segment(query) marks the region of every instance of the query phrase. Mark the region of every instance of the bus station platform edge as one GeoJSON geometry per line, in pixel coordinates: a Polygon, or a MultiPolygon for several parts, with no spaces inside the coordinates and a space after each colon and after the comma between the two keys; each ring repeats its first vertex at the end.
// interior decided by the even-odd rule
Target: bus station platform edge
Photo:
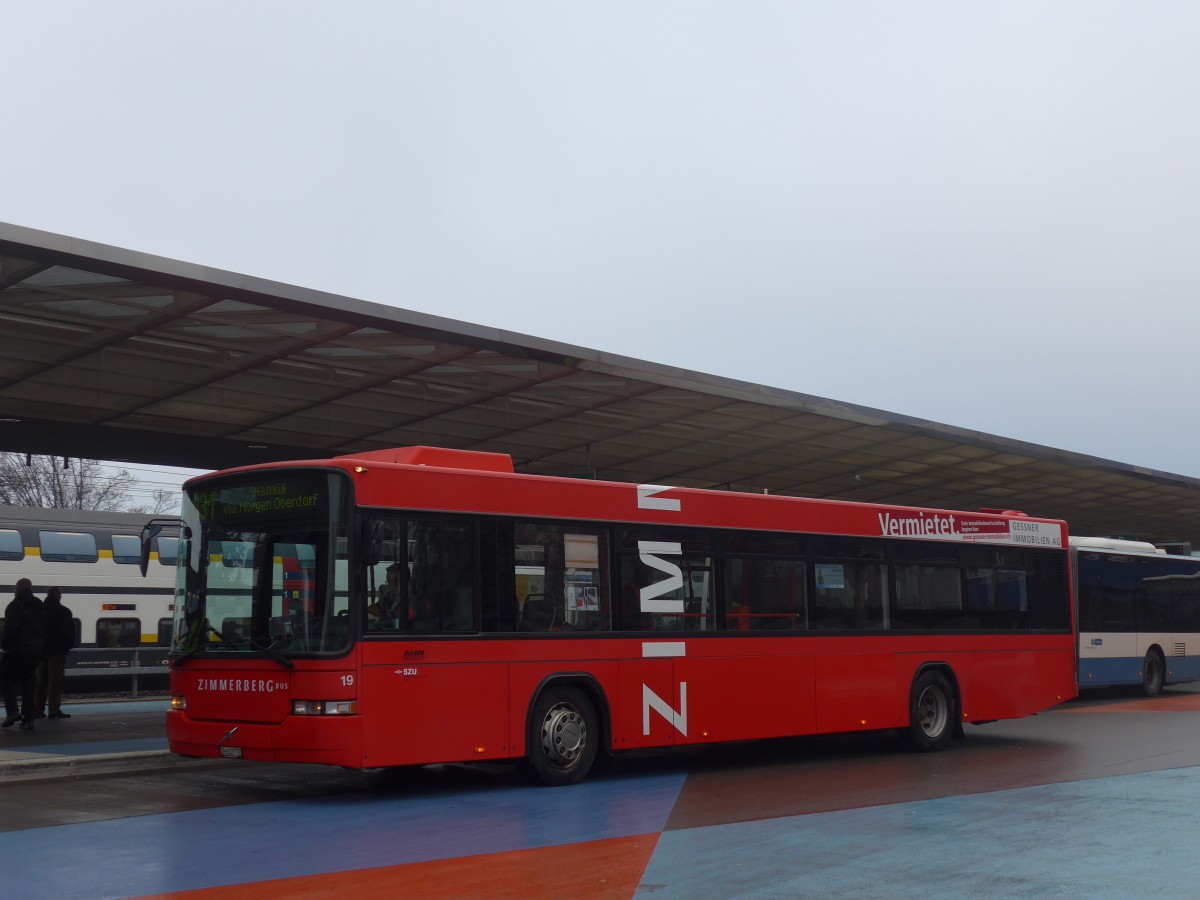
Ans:
{"type": "Polygon", "coordinates": [[[64,719],[38,719],[32,732],[14,726],[0,731],[0,783],[75,777],[200,766],[221,761],[191,759],[171,754],[167,747],[164,715],[170,702],[164,698],[147,699],[88,700],[65,703],[63,709],[71,717],[64,719]]]}

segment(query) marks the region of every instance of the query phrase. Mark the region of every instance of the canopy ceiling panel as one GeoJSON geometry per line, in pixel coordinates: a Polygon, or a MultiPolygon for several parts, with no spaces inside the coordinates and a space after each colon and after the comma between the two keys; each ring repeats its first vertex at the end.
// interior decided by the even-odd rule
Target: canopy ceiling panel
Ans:
{"type": "Polygon", "coordinates": [[[758,385],[264,280],[0,223],[0,449],[214,469],[266,460],[319,457],[419,443],[511,453],[519,471],[962,509],[999,506],[1068,520],[1074,533],[1120,535],[1200,545],[1200,480],[1189,478],[762,385],[758,385]]]}

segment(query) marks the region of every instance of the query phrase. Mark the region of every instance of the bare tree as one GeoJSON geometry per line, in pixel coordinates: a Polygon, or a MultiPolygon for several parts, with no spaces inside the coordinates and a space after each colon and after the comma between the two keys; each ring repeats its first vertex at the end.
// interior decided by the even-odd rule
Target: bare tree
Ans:
{"type": "Polygon", "coordinates": [[[179,504],[180,492],[166,489],[154,489],[152,493],[154,503],[149,506],[139,506],[132,509],[133,512],[157,515],[175,511],[179,504]]]}
{"type": "Polygon", "coordinates": [[[66,508],[96,510],[120,510],[155,515],[171,509],[175,500],[173,492],[162,490],[153,491],[154,502],[150,505],[134,505],[131,500],[131,492],[138,481],[125,470],[109,475],[97,460],[41,456],[5,452],[0,454],[0,503],[45,508],[66,508]]]}

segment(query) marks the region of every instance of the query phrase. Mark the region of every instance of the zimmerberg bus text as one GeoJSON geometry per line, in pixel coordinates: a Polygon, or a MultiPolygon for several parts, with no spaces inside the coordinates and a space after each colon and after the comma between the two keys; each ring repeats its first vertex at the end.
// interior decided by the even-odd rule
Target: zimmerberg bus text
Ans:
{"type": "Polygon", "coordinates": [[[213,692],[272,693],[277,690],[284,690],[287,686],[287,682],[268,679],[230,679],[202,678],[197,681],[197,690],[203,692],[213,692]]]}

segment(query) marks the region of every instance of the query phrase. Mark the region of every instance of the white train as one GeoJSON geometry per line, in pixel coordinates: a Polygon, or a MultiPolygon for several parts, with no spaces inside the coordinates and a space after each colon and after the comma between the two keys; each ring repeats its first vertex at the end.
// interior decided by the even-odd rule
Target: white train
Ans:
{"type": "Polygon", "coordinates": [[[15,590],[16,582],[24,576],[33,582],[35,594],[43,598],[47,589],[56,586],[63,591],[63,603],[72,611],[76,629],[76,646],[83,648],[108,648],[167,647],[170,643],[175,566],[178,545],[177,530],[165,529],[155,540],[146,577],[140,573],[140,532],[151,516],[147,514],[35,508],[0,505],[0,616],[15,590]]]}

